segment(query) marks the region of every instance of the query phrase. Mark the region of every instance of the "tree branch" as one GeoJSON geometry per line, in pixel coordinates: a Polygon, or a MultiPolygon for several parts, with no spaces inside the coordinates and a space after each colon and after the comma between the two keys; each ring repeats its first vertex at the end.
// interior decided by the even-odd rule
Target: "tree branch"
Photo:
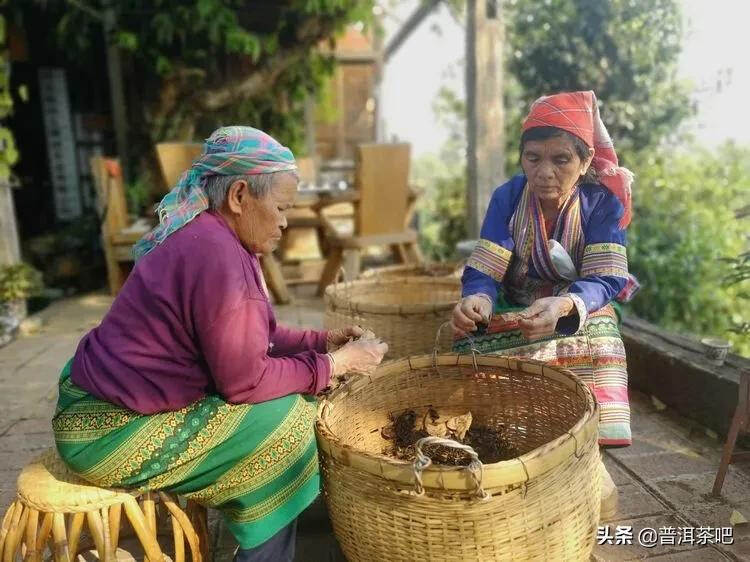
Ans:
{"type": "Polygon", "coordinates": [[[79,0],[67,0],[68,3],[86,13],[92,17],[100,21],[104,21],[104,13],[93,8],[85,4],[79,0]]]}
{"type": "Polygon", "coordinates": [[[263,67],[251,73],[242,79],[226,85],[217,89],[200,92],[193,100],[193,104],[201,111],[215,111],[228,106],[237,101],[251,98],[264,90],[268,90],[278,77],[282,73],[296,62],[299,57],[308,49],[300,49],[289,50],[270,58],[263,67]]]}
{"type": "Polygon", "coordinates": [[[251,98],[263,91],[270,89],[279,76],[312,49],[316,48],[320,41],[331,34],[335,24],[344,14],[332,14],[323,18],[310,18],[296,28],[296,46],[285,48],[265,61],[257,70],[242,78],[217,89],[200,92],[193,100],[194,105],[201,111],[215,111],[228,106],[237,101],[251,98]]]}

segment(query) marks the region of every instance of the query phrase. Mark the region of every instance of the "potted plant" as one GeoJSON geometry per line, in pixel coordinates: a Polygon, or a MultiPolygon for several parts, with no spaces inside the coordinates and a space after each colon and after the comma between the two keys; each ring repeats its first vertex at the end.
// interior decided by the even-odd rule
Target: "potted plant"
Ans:
{"type": "Polygon", "coordinates": [[[43,286],[41,273],[29,265],[24,263],[0,266],[0,346],[9,341],[26,315],[26,299],[37,294],[42,290],[43,286]]]}

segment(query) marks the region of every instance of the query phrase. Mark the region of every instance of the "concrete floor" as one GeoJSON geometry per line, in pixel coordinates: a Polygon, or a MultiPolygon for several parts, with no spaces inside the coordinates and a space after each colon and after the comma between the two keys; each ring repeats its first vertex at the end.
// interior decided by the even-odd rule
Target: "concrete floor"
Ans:
{"type": "MultiPolygon", "coordinates": [[[[645,558],[686,561],[750,560],[750,534],[747,523],[733,526],[734,544],[704,544],[707,528],[731,527],[730,517],[750,519],[750,466],[731,466],[720,498],[714,498],[710,493],[722,445],[711,432],[663,407],[651,398],[633,390],[631,394],[634,443],[631,447],[605,451],[605,462],[619,489],[621,505],[617,519],[608,523],[613,533],[616,526],[633,528],[633,544],[597,546],[595,560],[625,560],[645,558]],[[657,545],[649,547],[638,544],[638,531],[644,528],[654,528],[659,536],[657,545]],[[691,543],[670,545],[668,538],[684,528],[693,529],[696,538],[691,543]]],[[[0,507],[4,511],[15,495],[15,480],[20,469],[31,457],[53,444],[49,422],[56,399],[56,381],[62,366],[72,355],[81,336],[99,322],[112,300],[104,294],[90,294],[57,302],[39,314],[45,324],[37,333],[22,337],[0,349],[0,381],[3,391],[0,397],[0,507]]],[[[300,519],[297,561],[343,560],[332,533],[324,505],[317,501],[300,519]]],[[[321,327],[324,307],[322,300],[311,298],[309,288],[300,291],[294,304],[275,307],[279,321],[305,327],[321,327]]],[[[235,545],[217,518],[213,517],[215,560],[230,560],[235,545]]]]}

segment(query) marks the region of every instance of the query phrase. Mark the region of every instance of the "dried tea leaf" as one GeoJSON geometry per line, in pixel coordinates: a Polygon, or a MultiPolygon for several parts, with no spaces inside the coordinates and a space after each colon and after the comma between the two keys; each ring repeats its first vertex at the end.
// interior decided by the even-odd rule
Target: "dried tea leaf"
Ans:
{"type": "Polygon", "coordinates": [[[376,339],[375,333],[368,329],[365,329],[363,333],[358,339],[361,340],[372,340],[376,339]]]}
{"type": "Polygon", "coordinates": [[[444,423],[427,423],[424,429],[430,436],[441,437],[446,437],[448,431],[444,423]]]}
{"type": "Polygon", "coordinates": [[[395,429],[393,425],[388,425],[384,427],[383,427],[381,431],[381,435],[384,439],[389,440],[394,440],[396,433],[395,429]]]}
{"type": "Polygon", "coordinates": [[[445,437],[448,432],[445,423],[440,421],[438,412],[433,408],[429,408],[423,418],[423,427],[429,436],[445,437]]]}
{"type": "Polygon", "coordinates": [[[453,417],[446,421],[446,428],[451,431],[459,441],[464,441],[466,434],[471,426],[473,418],[471,412],[467,412],[466,414],[453,417]]]}
{"type": "Polygon", "coordinates": [[[651,400],[654,406],[657,411],[662,411],[666,409],[667,405],[665,404],[655,396],[651,395],[651,400]]]}
{"type": "Polygon", "coordinates": [[[731,513],[729,521],[732,526],[735,526],[743,524],[748,523],[748,521],[742,513],[734,509],[732,513],[731,513]]]}

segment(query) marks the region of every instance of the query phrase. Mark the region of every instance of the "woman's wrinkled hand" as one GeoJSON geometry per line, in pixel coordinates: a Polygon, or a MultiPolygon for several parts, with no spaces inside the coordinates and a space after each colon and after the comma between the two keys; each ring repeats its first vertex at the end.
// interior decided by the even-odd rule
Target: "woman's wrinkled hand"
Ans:
{"type": "Polygon", "coordinates": [[[558,297],[547,297],[538,299],[530,306],[519,314],[521,317],[518,322],[519,328],[526,339],[530,340],[534,340],[553,335],[555,331],[558,321],[562,317],[567,316],[574,308],[573,300],[570,297],[564,296],[558,297]]]}
{"type": "Polygon", "coordinates": [[[370,374],[381,362],[385,354],[388,350],[388,345],[377,338],[368,330],[358,339],[345,344],[335,351],[329,354],[333,358],[334,368],[333,376],[339,376],[348,373],[370,374]]]}
{"type": "Polygon", "coordinates": [[[360,338],[365,332],[363,328],[357,325],[355,325],[328,331],[326,339],[327,350],[331,351],[347,343],[351,340],[360,338]]]}
{"type": "Polygon", "coordinates": [[[452,316],[451,325],[456,336],[463,337],[476,330],[478,322],[489,323],[492,312],[492,303],[488,297],[477,295],[470,295],[462,299],[454,308],[452,316]]]}

